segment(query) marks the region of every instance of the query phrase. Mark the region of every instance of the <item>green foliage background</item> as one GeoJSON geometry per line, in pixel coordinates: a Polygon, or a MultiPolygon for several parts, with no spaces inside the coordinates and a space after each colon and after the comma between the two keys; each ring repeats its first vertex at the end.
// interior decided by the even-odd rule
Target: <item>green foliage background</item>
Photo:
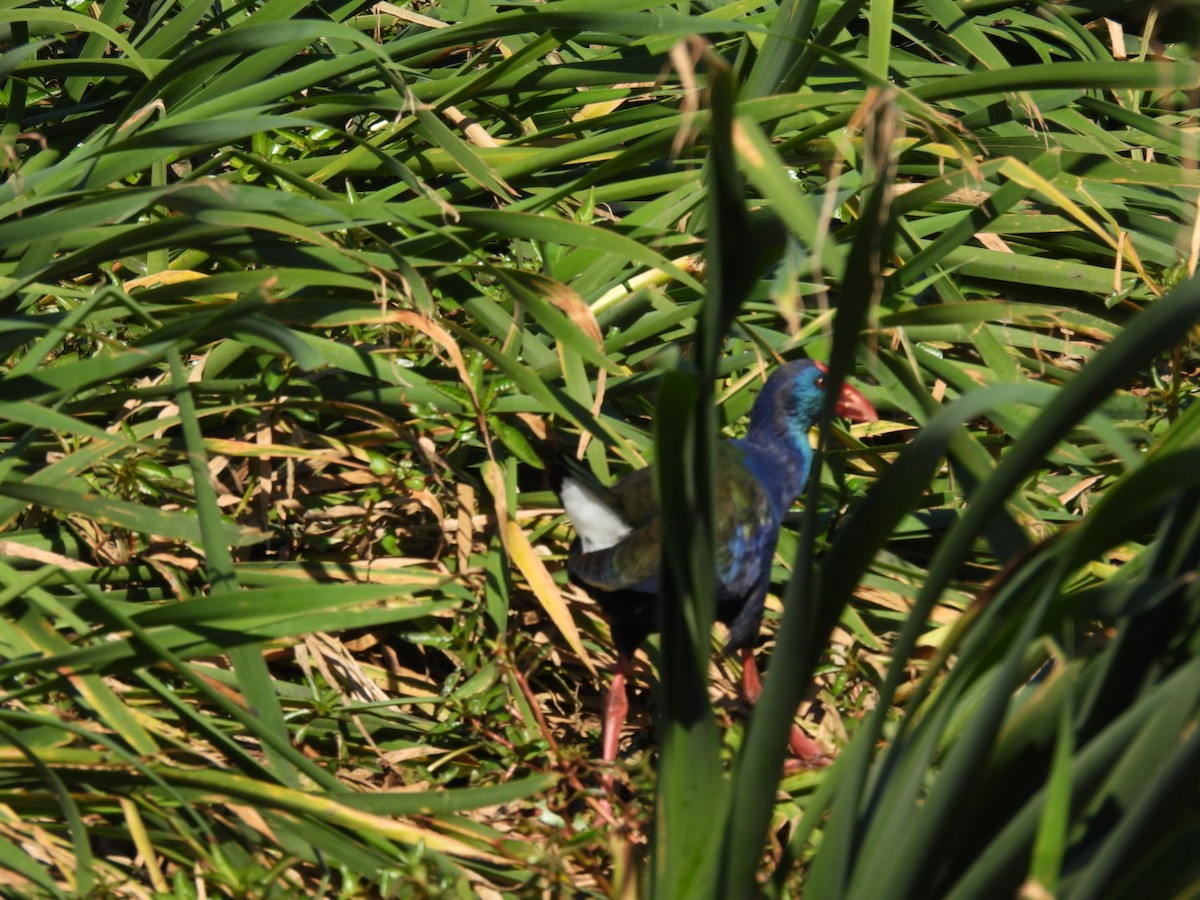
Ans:
{"type": "Polygon", "coordinates": [[[1197,886],[1200,473],[1193,334],[1200,309],[1194,6],[989,0],[698,3],[446,0],[419,6],[333,0],[0,1],[0,693],[0,870],[23,896],[785,896],[832,897],[1193,896],[1197,886]],[[815,355],[863,384],[884,422],[825,429],[825,463],[780,545],[765,697],[750,717],[727,701],[731,663],[713,656],[705,614],[705,464],[717,434],[734,434],[776,358],[815,355]],[[605,809],[594,762],[608,627],[561,574],[570,535],[539,468],[547,448],[576,453],[603,479],[655,458],[655,421],[677,616],[638,669],[652,691],[626,747],[614,812],[605,809]],[[780,777],[785,732],[805,692],[834,767],[780,777]]]}

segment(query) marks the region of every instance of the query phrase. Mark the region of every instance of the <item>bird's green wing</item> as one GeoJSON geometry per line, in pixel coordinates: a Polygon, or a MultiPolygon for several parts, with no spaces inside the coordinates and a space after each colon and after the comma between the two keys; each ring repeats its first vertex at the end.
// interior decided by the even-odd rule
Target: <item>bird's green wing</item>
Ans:
{"type": "Polygon", "coordinates": [[[652,469],[648,467],[630,473],[622,478],[608,490],[612,505],[628,523],[636,528],[650,522],[658,517],[659,511],[653,477],[652,469]]]}
{"type": "Polygon", "coordinates": [[[661,552],[661,519],[656,517],[636,528],[614,546],[589,553],[574,552],[569,561],[569,568],[575,578],[594,588],[604,591],[637,590],[651,593],[658,590],[661,552]]]}

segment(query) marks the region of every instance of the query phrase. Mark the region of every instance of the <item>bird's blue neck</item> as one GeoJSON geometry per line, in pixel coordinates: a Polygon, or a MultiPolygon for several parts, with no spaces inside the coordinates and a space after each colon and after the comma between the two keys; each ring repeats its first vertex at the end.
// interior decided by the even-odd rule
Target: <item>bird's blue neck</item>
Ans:
{"type": "Polygon", "coordinates": [[[767,386],[757,399],[751,413],[748,431],[741,443],[747,453],[748,461],[768,490],[769,495],[783,503],[785,508],[797,499],[803,490],[814,454],[809,439],[809,430],[820,414],[820,395],[809,398],[786,392],[792,386],[772,384],[769,380],[767,386]]]}
{"type": "Polygon", "coordinates": [[[784,446],[777,443],[755,442],[747,438],[737,442],[741,447],[745,464],[764,486],[767,495],[773,505],[778,504],[780,515],[802,494],[811,464],[813,452],[806,439],[801,445],[784,446]]]}

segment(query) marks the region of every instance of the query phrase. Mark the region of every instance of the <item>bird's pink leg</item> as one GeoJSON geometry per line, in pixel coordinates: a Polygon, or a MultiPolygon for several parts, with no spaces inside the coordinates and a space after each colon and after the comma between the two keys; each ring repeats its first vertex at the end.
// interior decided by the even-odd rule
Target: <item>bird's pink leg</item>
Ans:
{"type": "MultiPolygon", "coordinates": [[[[829,763],[828,755],[822,748],[793,723],[790,731],[788,745],[793,758],[785,765],[785,769],[820,767],[829,763]]],[[[751,648],[741,648],[742,670],[741,687],[742,699],[752,707],[759,700],[762,690],[761,680],[756,660],[751,648]]]]}
{"type": "Polygon", "coordinates": [[[751,648],[741,648],[742,674],[741,684],[742,698],[746,704],[752,706],[756,704],[761,696],[762,686],[755,656],[751,648]]]}
{"type": "Polygon", "coordinates": [[[625,723],[628,711],[627,680],[629,664],[629,656],[623,651],[618,651],[615,669],[605,701],[602,730],[602,760],[606,766],[606,771],[601,777],[602,785],[607,793],[612,793],[614,780],[611,768],[616,759],[620,735],[625,723]]]}

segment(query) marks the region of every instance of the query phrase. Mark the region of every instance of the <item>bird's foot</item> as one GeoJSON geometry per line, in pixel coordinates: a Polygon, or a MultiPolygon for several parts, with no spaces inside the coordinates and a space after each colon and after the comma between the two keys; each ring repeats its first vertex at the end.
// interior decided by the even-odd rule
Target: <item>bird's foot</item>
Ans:
{"type": "Polygon", "coordinates": [[[753,707],[758,701],[762,692],[762,685],[756,660],[751,649],[745,648],[741,649],[742,666],[742,673],[739,687],[742,699],[748,706],[753,707]]]}
{"type": "Polygon", "coordinates": [[[792,725],[789,737],[789,750],[792,756],[785,761],[784,769],[786,774],[794,774],[798,772],[819,768],[830,765],[833,761],[832,755],[809,737],[796,725],[792,725]]]}

